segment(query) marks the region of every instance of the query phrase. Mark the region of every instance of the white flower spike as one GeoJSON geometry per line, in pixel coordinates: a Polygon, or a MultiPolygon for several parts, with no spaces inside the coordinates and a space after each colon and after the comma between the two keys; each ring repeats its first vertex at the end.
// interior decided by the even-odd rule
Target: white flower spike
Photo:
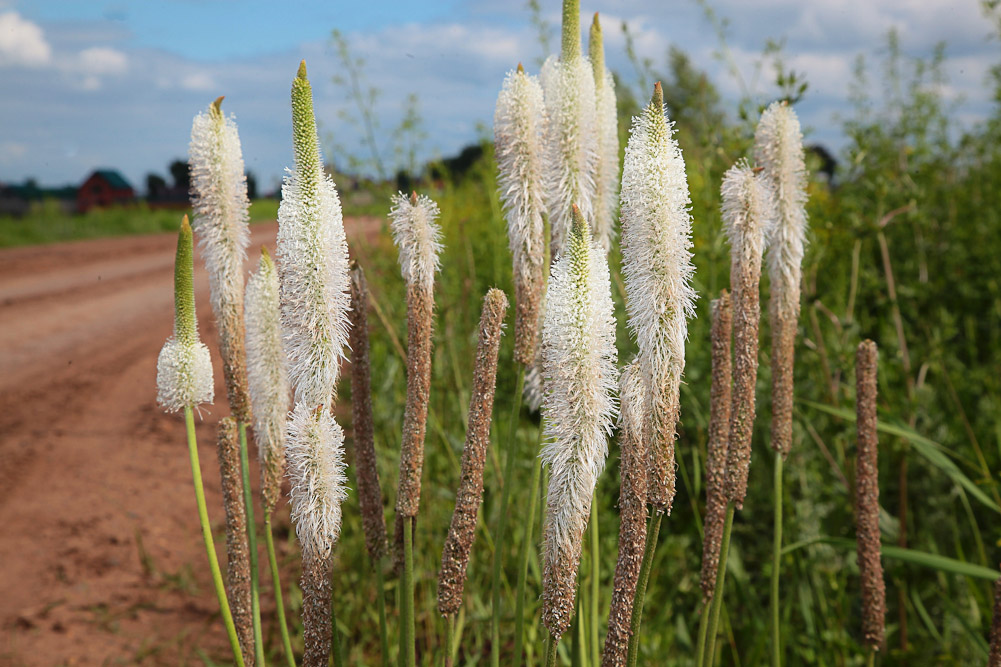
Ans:
{"type": "Polygon", "coordinates": [[[165,343],[158,357],[157,370],[158,403],[168,412],[175,412],[188,407],[196,408],[202,403],[212,403],[214,394],[213,370],[209,350],[199,339],[196,323],[193,287],[193,261],[192,230],[185,215],[179,234],[175,262],[175,310],[174,333],[165,343]]]}
{"type": "Polygon", "coordinates": [[[544,280],[543,268],[545,247],[543,218],[545,203],[541,176],[543,169],[543,142],[546,120],[542,89],[536,77],[526,74],[520,63],[518,69],[508,74],[497,100],[494,119],[495,155],[498,167],[498,185],[507,223],[510,250],[512,255],[516,301],[515,360],[524,365],[531,364],[534,360],[544,280]]]}
{"type": "Polygon", "coordinates": [[[662,88],[657,82],[651,103],[633,121],[631,135],[625,151],[621,199],[622,253],[630,326],[638,345],[637,363],[647,388],[648,401],[644,411],[647,424],[646,435],[650,460],[648,491],[649,500],[658,512],[670,512],[675,490],[674,439],[679,410],[679,390],[684,367],[688,319],[693,316],[696,294],[691,285],[693,275],[690,200],[684,160],[664,112],[662,88]]]}
{"type": "Polygon", "coordinates": [[[618,124],[614,79],[605,65],[602,32],[598,13],[595,13],[590,31],[589,42],[589,56],[593,71],[596,100],[597,153],[598,157],[595,177],[594,236],[608,254],[614,236],[614,218],[619,201],[619,147],[618,124]]]}
{"type": "Polygon", "coordinates": [[[441,236],[440,229],[436,221],[439,214],[438,204],[425,195],[418,196],[414,192],[409,198],[401,192],[392,197],[393,205],[390,212],[392,234],[398,249],[402,275],[407,284],[424,289],[429,293],[433,291],[434,275],[440,269],[441,236]]]}
{"type": "Polygon", "coordinates": [[[348,254],[340,202],[332,180],[324,171],[318,142],[311,90],[303,61],[292,87],[292,111],[295,169],[286,175],[282,189],[282,200],[278,213],[279,228],[277,241],[284,345],[288,358],[290,378],[296,401],[314,407],[331,403],[348,334],[347,312],[350,308],[348,254]]]}
{"type": "Polygon", "coordinates": [[[546,440],[540,455],[550,471],[544,549],[543,621],[552,636],[558,638],[566,631],[573,614],[582,537],[589,518],[593,493],[607,455],[607,442],[617,411],[614,394],[618,378],[615,326],[608,268],[603,251],[592,239],[589,226],[575,206],[564,252],[554,263],[549,282],[543,337],[544,372],[546,377],[543,411],[546,440]]]}

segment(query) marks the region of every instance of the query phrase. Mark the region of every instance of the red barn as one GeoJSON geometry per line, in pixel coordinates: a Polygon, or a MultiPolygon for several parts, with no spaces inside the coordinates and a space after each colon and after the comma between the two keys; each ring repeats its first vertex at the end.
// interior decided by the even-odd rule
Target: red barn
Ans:
{"type": "Polygon", "coordinates": [[[132,187],[118,171],[110,169],[99,169],[92,173],[83,183],[80,187],[77,194],[77,211],[83,213],[94,207],[107,207],[117,204],[132,203],[135,198],[135,193],[132,187]]]}

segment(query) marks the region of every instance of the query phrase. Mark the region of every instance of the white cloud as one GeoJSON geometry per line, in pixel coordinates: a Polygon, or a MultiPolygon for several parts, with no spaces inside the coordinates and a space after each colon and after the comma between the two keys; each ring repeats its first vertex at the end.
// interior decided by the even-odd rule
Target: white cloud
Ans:
{"type": "Polygon", "coordinates": [[[181,87],[187,90],[196,91],[212,91],[219,88],[213,77],[209,74],[205,72],[192,72],[181,77],[180,82],[181,87]]]}
{"type": "Polygon", "coordinates": [[[0,65],[17,65],[33,67],[43,66],[49,63],[52,57],[52,50],[41,28],[34,23],[21,17],[17,12],[0,13],[0,65]]]}
{"type": "Polygon", "coordinates": [[[80,52],[77,61],[79,70],[87,74],[96,76],[107,75],[117,75],[125,73],[128,69],[128,58],[123,52],[107,47],[91,47],[80,52]]]}

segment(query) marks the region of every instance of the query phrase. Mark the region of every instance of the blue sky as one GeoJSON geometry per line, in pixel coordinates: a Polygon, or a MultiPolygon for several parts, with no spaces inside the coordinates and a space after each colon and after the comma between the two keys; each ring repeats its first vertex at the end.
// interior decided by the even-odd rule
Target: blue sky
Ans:
{"type": "MultiPolygon", "coordinates": [[[[185,157],[192,116],[219,95],[227,95],[223,108],[237,117],[247,165],[267,190],[275,185],[291,159],[288,90],[300,58],[308,61],[321,127],[344,150],[361,152],[357,132],[339,117],[350,103],[330,79],[339,70],[329,35],[335,27],[345,34],[353,54],[364,59],[367,82],[380,90],[378,113],[384,157],[392,161],[389,132],[401,119],[407,94],[416,93],[428,136],[421,146],[421,157],[452,154],[489,127],[497,91],[506,71],[521,61],[534,70],[543,51],[522,0],[450,0],[446,2],[291,2],[219,0],[76,2],[0,0],[0,181],[18,182],[31,175],[46,185],[81,181],[93,167],[116,166],[138,187],[150,171],[165,173],[168,161],[185,157]]],[[[754,76],[766,39],[783,39],[786,64],[804,74],[812,86],[798,111],[813,140],[839,146],[838,115],[845,113],[854,60],[861,53],[877,68],[890,28],[897,28],[905,55],[928,56],[938,41],[947,42],[944,91],[960,124],[971,124],[991,111],[987,69],[1001,61],[1001,52],[977,0],[758,0],[710,0],[717,14],[729,20],[728,45],[743,82],[732,76],[717,55],[718,39],[701,6],[693,0],[582,0],[583,24],[594,11],[602,11],[608,64],[633,85],[637,79],[626,58],[620,24],[628,21],[639,54],[661,65],[670,46],[680,47],[713,76],[726,101],[733,103],[746,89],[765,102],[771,93],[769,70],[754,76]]],[[[560,0],[541,0],[543,14],[555,34],[559,23],[560,0]]]]}

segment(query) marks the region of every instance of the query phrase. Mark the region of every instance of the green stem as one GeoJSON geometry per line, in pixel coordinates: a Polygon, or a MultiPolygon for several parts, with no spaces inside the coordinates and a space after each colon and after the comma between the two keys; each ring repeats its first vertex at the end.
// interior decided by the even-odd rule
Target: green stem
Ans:
{"type": "Polygon", "coordinates": [[[445,633],[444,656],[444,667],[452,667],[452,650],[454,642],[455,622],[454,615],[449,614],[445,618],[445,633]]]}
{"type": "Polygon", "coordinates": [[[716,580],[712,601],[712,606],[709,630],[707,635],[705,661],[701,667],[711,667],[714,663],[714,655],[724,588],[724,582],[735,508],[731,501],[727,506],[716,580]]]}
{"type": "Polygon", "coordinates": [[[772,662],[773,667],[781,667],[782,655],[780,630],[779,581],[782,544],[783,514],[783,455],[779,452],[775,452],[774,481],[773,551],[772,558],[771,588],[772,662]]]}
{"type": "Polygon", "coordinates": [[[870,648],[867,652],[866,663],[867,667],[874,667],[875,663],[875,656],[876,652],[870,648]]]}
{"type": "Polygon", "coordinates": [[[414,604],[413,554],[413,520],[409,517],[404,517],[403,522],[404,554],[403,587],[401,591],[401,630],[400,635],[401,641],[399,661],[405,667],[416,667],[414,604]]]}
{"type": "Polygon", "coordinates": [[[185,406],[185,419],[189,452],[198,513],[211,574],[224,623],[236,664],[240,667],[245,665],[243,657],[225,590],[210,527],[205,499],[196,438],[193,411],[190,406],[185,406]]]}
{"type": "MultiPolygon", "coordinates": [[[[527,519],[524,524],[524,534],[520,548],[516,600],[515,624],[514,667],[520,667],[522,663],[525,597],[527,582],[527,577],[535,520],[536,508],[538,504],[542,462],[541,457],[537,455],[534,463],[528,511],[526,515],[527,519]]],[[[542,430],[540,426],[539,433],[541,438],[542,430]]]]}
{"type": "Polygon", "coordinates": [[[592,498],[590,541],[591,557],[591,569],[590,632],[591,664],[596,666],[600,664],[599,635],[599,624],[600,566],[599,555],[600,551],[599,530],[597,503],[597,489],[592,498]]]}
{"type": "Polygon", "coordinates": [[[248,545],[250,560],[251,588],[251,597],[254,641],[255,645],[255,664],[261,667],[266,664],[264,655],[260,611],[258,560],[256,533],[256,526],[254,517],[252,489],[250,483],[248,449],[245,423],[239,422],[239,430],[241,469],[244,500],[246,513],[248,545]]]}
{"type": "Polygon", "coordinates": [[[663,514],[655,511],[648,525],[645,549],[637,584],[637,589],[635,594],[630,626],[631,633],[627,653],[627,666],[635,667],[638,660],[639,648],[644,602],[658,540],[663,514]]]}
{"type": "Polygon", "coordinates": [[[509,503],[516,452],[515,441],[524,385],[525,367],[520,364],[506,442],[507,446],[503,483],[493,559],[492,578],[491,660],[492,667],[499,667],[500,660],[501,577],[503,557],[504,536],[507,520],[507,508],[509,503]]]}
{"type": "Polygon", "coordinates": [[[559,639],[551,636],[546,643],[545,660],[545,667],[555,667],[557,661],[558,647],[559,639]]]}
{"type": "Polygon", "coordinates": [[[289,636],[282,594],[282,590],[273,537],[270,512],[266,512],[264,518],[264,531],[276,602],[278,621],[285,654],[288,667],[296,667],[295,659],[289,636]]]}
{"type": "Polygon", "coordinates": [[[374,564],[376,573],[377,599],[376,597],[380,628],[380,638],[382,665],[388,665],[390,660],[385,598],[385,586],[383,569],[384,567],[384,557],[374,564]]]}
{"type": "Polygon", "coordinates": [[[708,619],[710,612],[710,605],[706,604],[703,608],[701,615],[699,629],[699,635],[697,647],[697,653],[695,665],[699,667],[703,664],[708,626],[708,619]]]}

